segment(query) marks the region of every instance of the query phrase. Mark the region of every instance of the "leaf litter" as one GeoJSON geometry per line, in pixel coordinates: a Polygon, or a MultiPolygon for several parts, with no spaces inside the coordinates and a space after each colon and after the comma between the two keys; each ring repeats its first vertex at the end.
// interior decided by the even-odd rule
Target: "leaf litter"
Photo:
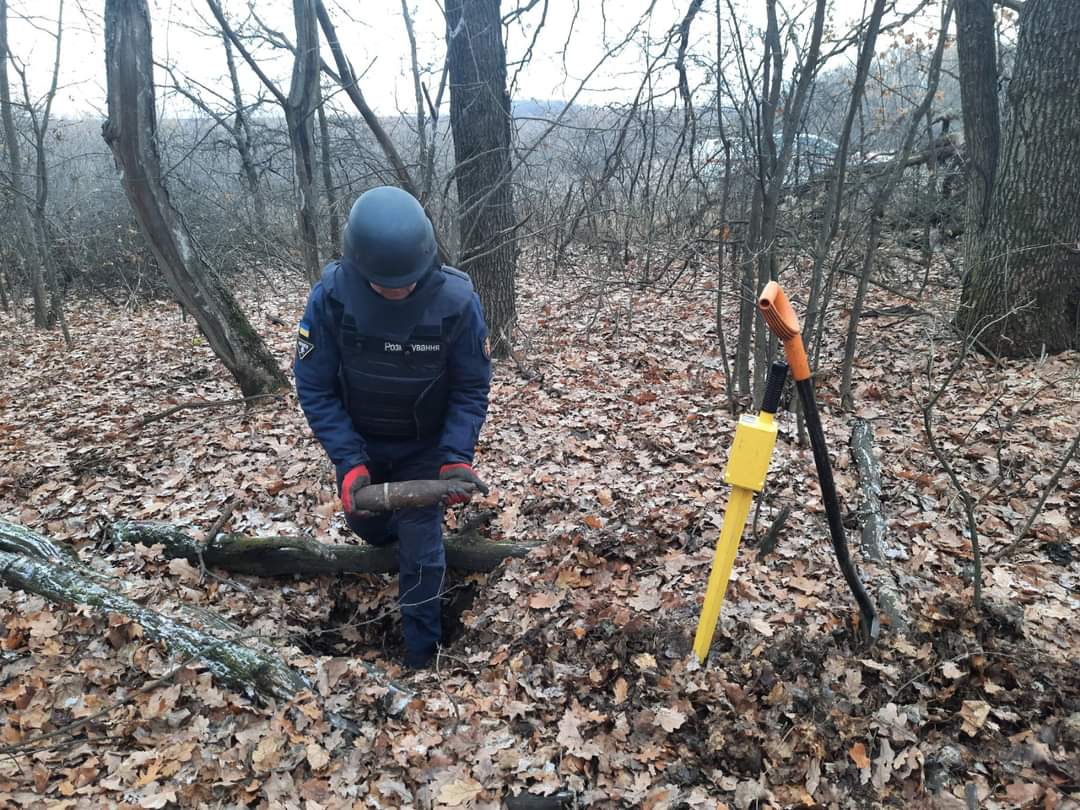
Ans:
{"type": "MultiPolygon", "coordinates": [[[[499,363],[477,462],[494,492],[448,521],[494,510],[486,530],[494,539],[543,540],[539,550],[488,575],[454,575],[451,590],[474,589],[459,634],[430,672],[409,676],[392,663],[400,645],[393,577],[299,579],[201,578],[192,566],[164,562],[153,549],[109,548],[99,542],[101,524],[119,518],[165,520],[196,533],[207,530],[229,497],[241,498],[229,529],[252,534],[304,533],[329,542],[348,542],[329,466],[291,396],[255,405],[178,413],[140,430],[141,418],[188,399],[230,399],[236,394],[194,326],[161,303],[128,314],[77,301],[68,316],[79,342],[74,352],[5,314],[4,386],[0,394],[0,515],[75,546],[84,562],[119,577],[151,603],[172,601],[215,610],[276,650],[317,689],[287,704],[261,705],[219,686],[195,661],[179,667],[127,620],[0,589],[0,745],[20,750],[0,762],[0,805],[47,806],[498,807],[509,794],[572,795],[580,805],[668,808],[914,806],[962,807],[972,785],[984,807],[1067,807],[1080,792],[1080,678],[1076,671],[1078,465],[1067,467],[1020,553],[986,566],[983,621],[971,613],[970,546],[955,494],[925,445],[918,408],[928,338],[945,364],[957,347],[938,319],[898,331],[882,318],[865,324],[855,373],[858,414],[873,420],[882,469],[892,559],[915,620],[907,635],[887,634],[869,651],[853,644],[853,606],[832,558],[809,450],[798,445],[794,418],[786,412],[759,519],[763,528],[784,504],[793,509],[775,552],[759,560],[747,535],[737,561],[711,658],[701,667],[688,652],[726,498],[722,474],[732,430],[715,341],[715,289],[699,277],[694,284],[662,294],[626,286],[586,295],[523,279],[521,319],[536,380],[499,363]],[[402,715],[386,716],[382,685],[363,664],[375,664],[416,691],[402,715]],[[1051,543],[1073,551],[1058,563],[1040,550],[1051,543]],[[32,741],[87,717],[72,733],[32,741]],[[354,729],[335,728],[330,712],[350,717],[354,729]]],[[[1076,353],[1029,363],[972,358],[940,405],[941,438],[968,480],[983,483],[1004,472],[1022,487],[984,498],[980,528],[986,549],[1007,545],[1037,500],[1080,415],[1076,353]]],[[[829,331],[818,378],[823,417],[846,510],[853,519],[855,474],[845,458],[850,416],[840,411],[835,376],[843,335],[829,331]]],[[[262,314],[296,320],[305,294],[298,286],[276,301],[247,302],[283,366],[291,361],[292,330],[265,325],[262,314]]],[[[877,569],[854,552],[870,583],[877,569]]]]}

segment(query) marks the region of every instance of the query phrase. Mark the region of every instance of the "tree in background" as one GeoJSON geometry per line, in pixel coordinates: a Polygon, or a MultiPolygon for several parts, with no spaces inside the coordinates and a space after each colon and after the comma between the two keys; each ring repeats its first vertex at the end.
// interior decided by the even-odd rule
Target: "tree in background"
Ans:
{"type": "Polygon", "coordinates": [[[11,99],[8,69],[9,53],[7,31],[7,0],[0,0],[0,112],[2,116],[3,134],[10,166],[10,179],[17,232],[18,255],[30,278],[35,327],[45,328],[49,325],[50,319],[45,283],[45,276],[35,231],[26,202],[27,198],[23,184],[23,168],[11,99]]]}
{"type": "Polygon", "coordinates": [[[314,118],[319,99],[319,82],[320,58],[318,29],[314,0],[293,0],[294,19],[297,35],[290,87],[287,96],[263,70],[228,22],[218,0],[207,0],[207,4],[222,30],[283,109],[293,156],[293,169],[296,198],[297,222],[308,280],[313,284],[321,277],[322,264],[319,256],[318,233],[318,201],[315,177],[316,165],[314,154],[314,118]]]}
{"type": "Polygon", "coordinates": [[[156,135],[157,121],[153,69],[151,23],[146,0],[107,0],[105,7],[105,46],[107,73],[108,117],[102,132],[122,173],[122,184],[142,232],[177,301],[194,317],[209,344],[236,380],[245,397],[285,389],[289,382],[223,281],[206,263],[164,186],[156,135]]]}
{"type": "Polygon", "coordinates": [[[515,318],[515,278],[518,247],[514,239],[516,227],[511,180],[511,111],[499,0],[449,0],[446,5],[448,59],[451,97],[450,114],[455,149],[461,267],[468,271],[477,287],[488,322],[496,355],[507,356],[515,318]]]}
{"type": "Polygon", "coordinates": [[[1080,57],[1080,4],[1073,0],[1026,0],[1022,7],[1015,65],[1007,90],[1008,117],[1002,142],[997,92],[999,78],[995,63],[994,14],[992,0],[958,0],[957,31],[965,137],[969,161],[968,213],[965,237],[966,275],[957,323],[991,351],[1002,355],[1023,356],[1080,347],[1080,57]]]}

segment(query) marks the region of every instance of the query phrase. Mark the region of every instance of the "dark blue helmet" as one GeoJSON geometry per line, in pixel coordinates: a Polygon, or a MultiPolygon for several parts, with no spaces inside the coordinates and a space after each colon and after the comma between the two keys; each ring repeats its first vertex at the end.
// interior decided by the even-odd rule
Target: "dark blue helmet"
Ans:
{"type": "Polygon", "coordinates": [[[438,266],[437,245],[432,225],[420,203],[409,193],[396,187],[382,186],[368,190],[357,199],[350,212],[343,237],[342,263],[358,272],[368,281],[389,288],[407,287],[438,266]]]}

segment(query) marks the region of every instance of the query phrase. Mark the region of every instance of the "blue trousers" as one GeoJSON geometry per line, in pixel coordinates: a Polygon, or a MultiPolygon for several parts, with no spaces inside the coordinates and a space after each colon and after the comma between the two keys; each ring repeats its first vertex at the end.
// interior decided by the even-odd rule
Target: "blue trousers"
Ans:
{"type": "MultiPolygon", "coordinates": [[[[441,639],[441,598],[446,570],[445,551],[442,540],[443,505],[401,510],[364,517],[346,514],[346,520],[351,530],[372,545],[386,545],[397,541],[399,562],[399,605],[401,611],[407,662],[423,663],[432,655],[441,639]]],[[[368,439],[368,451],[371,459],[367,465],[374,483],[437,479],[439,470],[444,461],[437,448],[428,443],[375,441],[368,439]]],[[[339,475],[338,490],[343,476],[339,475]]]]}

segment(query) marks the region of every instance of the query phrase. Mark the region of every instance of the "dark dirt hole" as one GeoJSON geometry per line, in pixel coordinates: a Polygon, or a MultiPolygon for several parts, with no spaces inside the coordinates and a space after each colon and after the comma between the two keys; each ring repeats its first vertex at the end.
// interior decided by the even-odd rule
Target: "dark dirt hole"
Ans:
{"type": "MultiPolygon", "coordinates": [[[[353,587],[342,587],[336,595],[335,602],[322,626],[314,627],[301,641],[301,645],[309,654],[351,657],[374,651],[389,658],[400,657],[404,649],[401,631],[401,618],[396,603],[389,599],[359,602],[356,598],[359,592],[353,587]]],[[[442,634],[444,647],[449,647],[463,635],[462,615],[473,606],[479,591],[477,584],[471,581],[450,581],[442,597],[442,634]]]]}

